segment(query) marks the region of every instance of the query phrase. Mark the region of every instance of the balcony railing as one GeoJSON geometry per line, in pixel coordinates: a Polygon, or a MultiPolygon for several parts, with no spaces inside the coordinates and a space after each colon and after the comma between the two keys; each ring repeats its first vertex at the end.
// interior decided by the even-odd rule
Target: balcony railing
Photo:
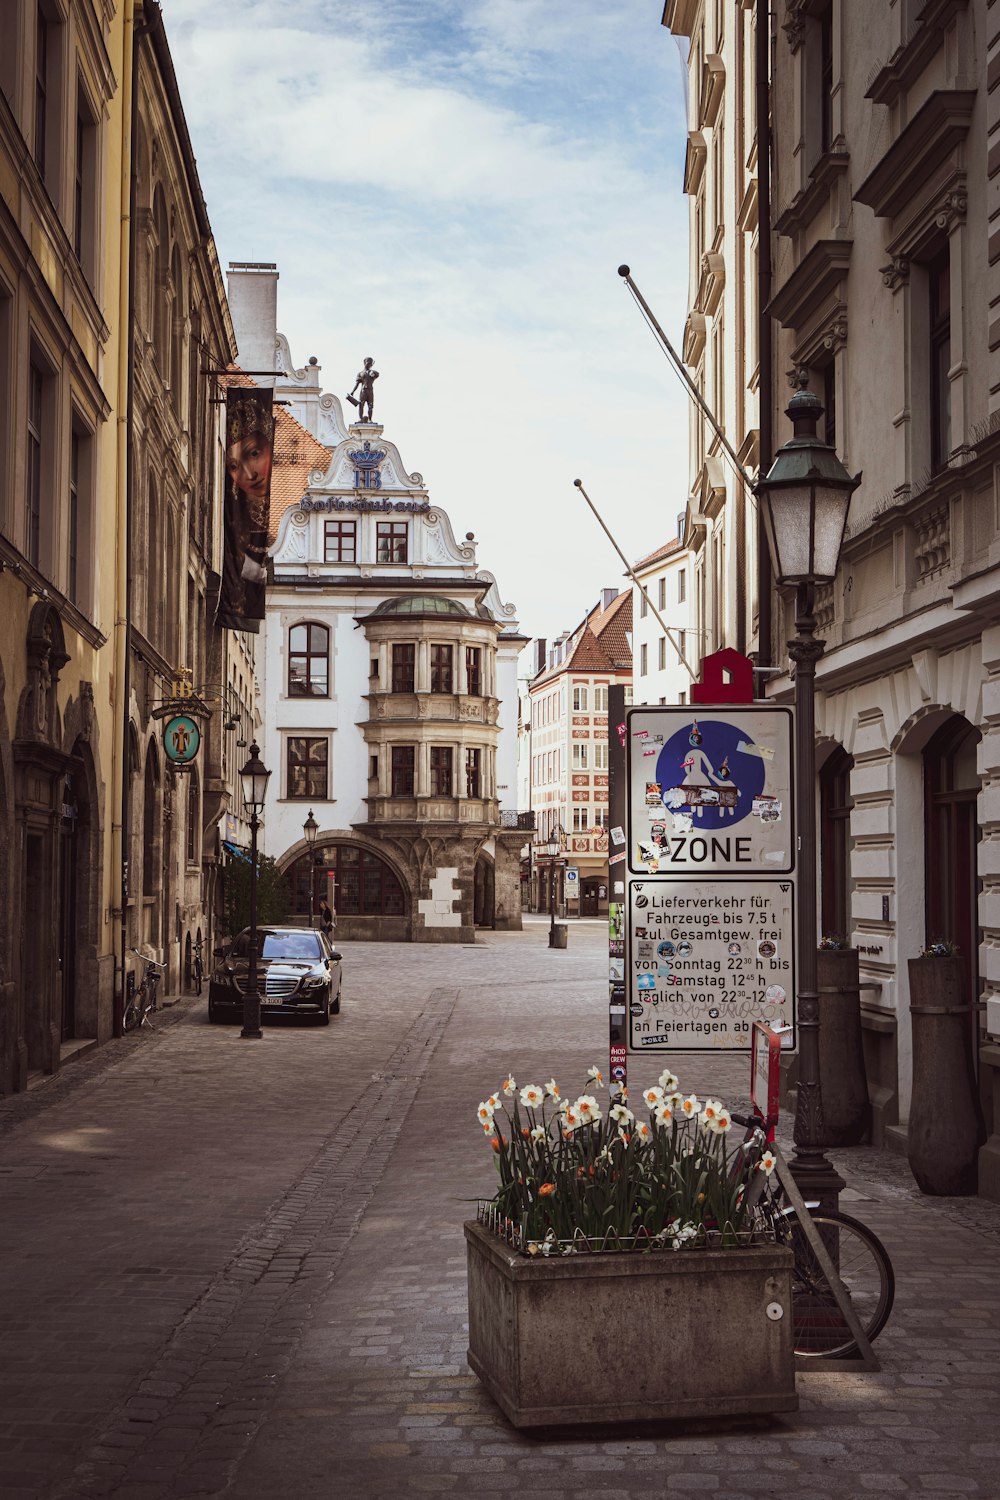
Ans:
{"type": "Polygon", "coordinates": [[[531,831],[535,829],[535,811],[522,812],[506,809],[501,809],[500,814],[501,828],[514,829],[521,831],[531,831]]]}

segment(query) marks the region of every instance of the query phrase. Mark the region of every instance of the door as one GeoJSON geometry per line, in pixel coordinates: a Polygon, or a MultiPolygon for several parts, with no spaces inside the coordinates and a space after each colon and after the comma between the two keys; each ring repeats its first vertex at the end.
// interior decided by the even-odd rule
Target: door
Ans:
{"type": "Polygon", "coordinates": [[[581,916],[597,916],[599,912],[601,882],[598,877],[584,878],[581,883],[581,916]]]}

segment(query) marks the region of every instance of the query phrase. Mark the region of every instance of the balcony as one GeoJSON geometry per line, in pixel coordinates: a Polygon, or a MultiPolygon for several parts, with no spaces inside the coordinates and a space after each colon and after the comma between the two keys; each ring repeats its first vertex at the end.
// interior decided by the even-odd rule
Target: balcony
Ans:
{"type": "Polygon", "coordinates": [[[496,828],[500,823],[500,810],[496,800],[485,798],[458,798],[429,795],[395,796],[374,793],[367,797],[368,823],[383,825],[433,825],[453,828],[470,825],[486,825],[496,828]]]}
{"type": "Polygon", "coordinates": [[[503,808],[500,813],[500,825],[502,829],[511,829],[521,831],[534,831],[536,824],[536,816],[534,811],[521,812],[503,808]]]}
{"type": "Polygon", "coordinates": [[[455,693],[415,692],[411,693],[371,692],[366,696],[369,707],[369,723],[412,722],[458,723],[496,725],[499,718],[499,700],[493,697],[476,697],[455,693]]]}

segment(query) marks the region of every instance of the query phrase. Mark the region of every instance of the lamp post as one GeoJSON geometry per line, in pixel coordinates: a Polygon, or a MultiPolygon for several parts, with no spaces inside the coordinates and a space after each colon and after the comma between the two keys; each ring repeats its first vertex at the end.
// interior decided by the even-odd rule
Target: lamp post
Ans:
{"type": "Polygon", "coordinates": [[[258,876],[257,835],[270,773],[260,759],[259,747],[255,740],[250,747],[250,757],[239,773],[241,781],[244,803],[250,814],[251,849],[250,914],[250,944],[247,987],[244,994],[242,1039],[260,1039],[263,1035],[260,1023],[260,1001],[257,972],[257,890],[258,876]]]}
{"type": "Polygon", "coordinates": [[[850,477],[833,448],[819,439],[816,430],[823,408],[817,397],[806,389],[804,371],[786,412],[793,423],[793,436],[778,450],[769,473],[756,485],[777,588],[795,591],[795,638],[787,643],[790,657],[795,666],[795,749],[796,805],[801,870],[797,894],[799,1068],[791,1169],[804,1195],[834,1202],[844,1183],[824,1154],[824,1133],[819,1060],[820,1016],[817,983],[817,851],[815,795],[815,671],[827,643],[816,639],[815,597],[817,585],[832,582],[836,575],[851,497],[862,476],[850,477]]]}
{"type": "Polygon", "coordinates": [[[555,947],[555,873],[556,863],[560,850],[560,841],[557,828],[553,827],[549,835],[546,846],[549,862],[549,898],[550,914],[549,947],[555,947]]]}
{"type": "Polygon", "coordinates": [[[314,924],[314,849],[319,829],[318,823],[314,816],[311,808],[303,825],[303,831],[307,847],[307,856],[309,872],[309,925],[311,929],[314,924]]]}

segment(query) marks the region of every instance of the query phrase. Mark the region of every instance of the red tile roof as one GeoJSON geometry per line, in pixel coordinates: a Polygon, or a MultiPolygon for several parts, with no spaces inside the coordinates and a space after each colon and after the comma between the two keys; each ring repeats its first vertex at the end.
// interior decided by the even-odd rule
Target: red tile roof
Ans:
{"type": "Polygon", "coordinates": [[[682,545],[678,538],[673,538],[651,553],[633,564],[633,569],[637,571],[652,565],[676,550],[681,549],[682,545]]]}
{"type": "Polygon", "coordinates": [[[632,591],[628,589],[617,595],[605,609],[599,604],[589,611],[583,622],[569,637],[562,661],[556,667],[543,669],[532,681],[533,688],[568,671],[609,673],[631,671],[632,659],[628,636],[632,628],[632,591]]]}

